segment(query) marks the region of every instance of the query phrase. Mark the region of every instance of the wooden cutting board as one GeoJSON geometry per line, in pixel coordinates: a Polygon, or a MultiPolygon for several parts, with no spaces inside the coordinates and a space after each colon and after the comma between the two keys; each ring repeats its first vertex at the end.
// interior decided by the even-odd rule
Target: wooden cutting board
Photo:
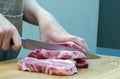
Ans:
{"type": "Polygon", "coordinates": [[[89,64],[89,68],[87,69],[80,68],[78,69],[78,73],[71,76],[61,76],[51,75],[40,73],[36,73],[24,71],[19,71],[17,68],[17,63],[18,59],[16,60],[12,60],[8,61],[0,62],[0,79],[120,79],[120,59],[119,57],[105,56],[101,55],[102,58],[98,59],[94,59],[88,60],[89,64]]]}

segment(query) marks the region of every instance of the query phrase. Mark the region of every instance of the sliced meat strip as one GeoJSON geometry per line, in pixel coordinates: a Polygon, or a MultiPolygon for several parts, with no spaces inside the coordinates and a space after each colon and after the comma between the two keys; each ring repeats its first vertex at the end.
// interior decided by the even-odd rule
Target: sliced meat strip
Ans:
{"type": "Polygon", "coordinates": [[[67,60],[53,59],[39,59],[28,57],[25,58],[18,61],[18,69],[24,71],[36,72],[40,72],[48,74],[59,75],[71,75],[77,73],[77,69],[75,65],[75,62],[71,60],[67,60]]]}
{"type": "Polygon", "coordinates": [[[28,57],[31,57],[39,59],[79,59],[77,58],[81,59],[85,59],[86,57],[82,52],[78,51],[73,51],[59,50],[51,50],[41,49],[37,49],[35,50],[30,53],[29,53],[28,57]]]}
{"type": "Polygon", "coordinates": [[[79,59],[75,59],[76,63],[76,66],[79,68],[88,68],[89,65],[86,59],[81,59],[77,58],[79,59]]]}
{"type": "Polygon", "coordinates": [[[75,60],[76,62],[76,66],[80,68],[88,68],[88,64],[86,60],[86,56],[84,55],[85,54],[79,51],[73,51],[59,50],[51,50],[41,49],[37,49],[33,51],[27,56],[30,57],[31,57],[39,59],[60,59],[69,60],[67,59],[71,60],[75,60]]]}

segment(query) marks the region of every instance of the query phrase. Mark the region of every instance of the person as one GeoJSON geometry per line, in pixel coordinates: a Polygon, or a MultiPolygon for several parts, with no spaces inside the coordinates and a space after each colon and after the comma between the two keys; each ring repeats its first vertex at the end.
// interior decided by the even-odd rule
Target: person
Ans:
{"type": "Polygon", "coordinates": [[[0,0],[0,49],[0,60],[6,60],[16,58],[18,56],[21,46],[22,28],[22,20],[24,20],[30,23],[38,26],[40,30],[40,40],[45,42],[52,43],[57,43],[70,41],[75,43],[81,47],[87,52],[89,52],[88,46],[87,45],[83,38],[78,37],[69,33],[62,27],[51,13],[47,11],[38,4],[36,0],[0,0]],[[10,42],[12,38],[14,45],[12,45],[11,47],[10,42]]]}

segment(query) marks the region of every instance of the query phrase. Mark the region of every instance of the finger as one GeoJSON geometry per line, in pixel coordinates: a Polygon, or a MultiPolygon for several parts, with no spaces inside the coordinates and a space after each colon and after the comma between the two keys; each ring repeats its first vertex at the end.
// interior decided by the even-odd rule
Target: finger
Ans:
{"type": "Polygon", "coordinates": [[[76,39],[76,37],[71,35],[63,35],[63,36],[59,38],[60,42],[63,42],[74,41],[72,40],[76,39]]]}
{"type": "Polygon", "coordinates": [[[75,38],[75,42],[80,45],[83,49],[84,52],[89,52],[89,49],[84,39],[79,37],[78,36],[76,40],[75,38]]]}
{"type": "Polygon", "coordinates": [[[9,32],[7,33],[6,33],[3,39],[2,48],[2,49],[6,51],[7,50],[9,49],[10,45],[11,33],[9,32]]]}
{"type": "Polygon", "coordinates": [[[86,49],[86,47],[83,42],[84,42],[84,39],[80,38],[82,39],[79,38],[79,40],[77,36],[69,35],[64,36],[66,37],[63,36],[59,39],[61,43],[69,42],[73,42],[73,44],[68,44],[71,45],[72,45],[76,48],[81,50],[82,48],[82,51],[85,47],[86,49]]]}
{"type": "Polygon", "coordinates": [[[0,36],[0,49],[2,47],[3,37],[4,36],[0,36]]]}
{"type": "Polygon", "coordinates": [[[81,46],[83,49],[85,47],[84,43],[84,39],[79,37],[76,37],[74,40],[74,42],[81,46]]]}
{"type": "Polygon", "coordinates": [[[85,48],[82,50],[85,52],[90,52],[90,51],[87,44],[85,42],[84,45],[85,43],[85,48]]]}
{"type": "Polygon", "coordinates": [[[59,40],[54,42],[56,43],[59,42],[57,43],[62,42],[73,42],[78,45],[82,47],[83,48],[84,47],[83,43],[79,40],[78,39],[76,36],[70,35],[63,35],[62,37],[58,37],[60,38],[56,40],[59,40]]]}
{"type": "Polygon", "coordinates": [[[83,40],[84,41],[81,37],[81,40],[79,37],[79,40],[77,36],[69,35],[63,38],[62,36],[63,40],[62,38],[63,41],[61,42],[66,42],[70,41],[73,42],[79,46],[83,48],[84,48],[83,40]]]}
{"type": "Polygon", "coordinates": [[[0,30],[0,48],[2,48],[2,44],[4,36],[4,32],[3,34],[2,30],[0,30]]]}
{"type": "Polygon", "coordinates": [[[81,50],[83,49],[78,45],[73,42],[63,42],[61,43],[56,43],[56,44],[65,46],[75,48],[81,50]]]}
{"type": "Polygon", "coordinates": [[[22,42],[21,44],[21,39],[17,31],[13,34],[12,39],[13,39],[13,43],[14,43],[12,46],[13,50],[18,50],[21,46],[22,42]]]}
{"type": "Polygon", "coordinates": [[[80,46],[78,47],[83,48],[81,49],[85,52],[89,52],[88,46],[87,45],[84,39],[76,36],[72,36],[72,34],[70,37],[65,40],[67,41],[71,41],[78,45],[77,47],[80,46]]]}

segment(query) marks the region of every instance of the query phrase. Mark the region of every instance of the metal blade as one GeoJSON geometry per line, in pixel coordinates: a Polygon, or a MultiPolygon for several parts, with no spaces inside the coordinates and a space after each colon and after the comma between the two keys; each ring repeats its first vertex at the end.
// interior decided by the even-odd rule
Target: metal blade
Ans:
{"type": "Polygon", "coordinates": [[[54,44],[50,44],[45,42],[38,41],[29,39],[22,39],[22,42],[23,48],[27,49],[34,50],[38,48],[38,49],[41,48],[51,50],[68,50],[75,51],[77,49],[72,48],[59,45],[54,44]]]}
{"type": "Polygon", "coordinates": [[[87,59],[96,59],[101,58],[101,57],[95,54],[89,53],[84,53],[87,59]]]}
{"type": "MultiPolygon", "coordinates": [[[[22,39],[22,42],[23,48],[33,50],[41,48],[51,50],[63,50],[76,51],[80,51],[80,50],[73,48],[59,45],[46,43],[44,42],[37,41],[29,39],[22,39]]],[[[87,59],[95,59],[100,58],[100,56],[90,53],[83,53],[86,55],[87,59]]],[[[83,51],[82,50],[82,52],[83,52],[83,51]]]]}

